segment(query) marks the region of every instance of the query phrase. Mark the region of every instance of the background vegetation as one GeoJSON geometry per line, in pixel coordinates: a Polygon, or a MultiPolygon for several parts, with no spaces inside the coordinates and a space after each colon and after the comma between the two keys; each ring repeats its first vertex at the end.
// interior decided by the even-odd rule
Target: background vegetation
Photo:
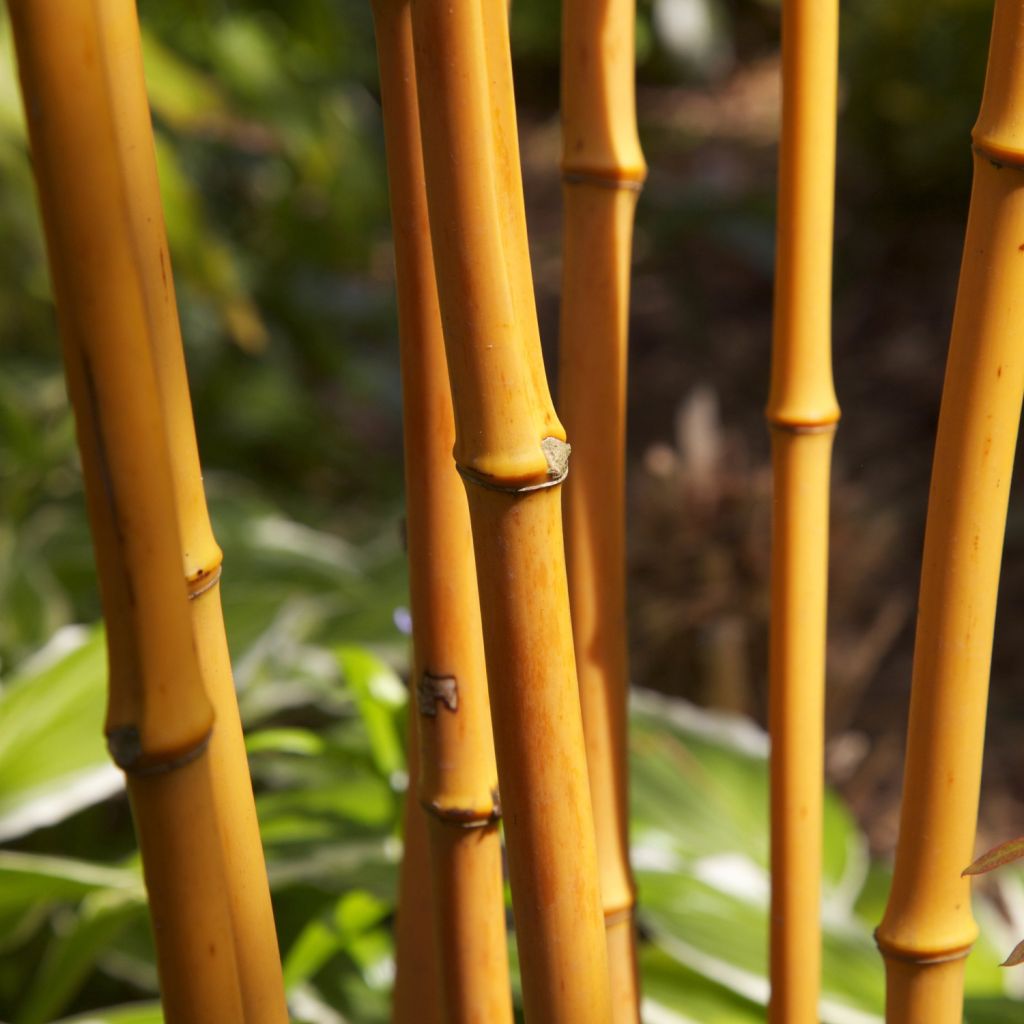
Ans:
{"type": "MultiPolygon", "coordinates": [[[[320,1022],[385,1020],[392,972],[390,937],[404,768],[405,573],[401,551],[400,406],[391,258],[370,10],[357,0],[140,0],[161,173],[207,486],[226,565],[225,602],[295,1018],[320,1022]]],[[[757,0],[647,0],[639,10],[640,118],[651,174],[638,214],[631,375],[631,625],[635,682],[664,695],[637,698],[633,728],[635,838],[648,1020],[741,1024],[762,1017],[766,893],[766,741],[754,723],[763,708],[769,491],[762,407],[766,392],[772,263],[778,7],[757,0]],[[679,696],[732,714],[697,712],[679,696]]],[[[828,805],[826,1020],[839,1024],[879,1020],[883,981],[869,932],[881,915],[898,792],[916,583],[930,456],[969,185],[968,131],[978,105],[991,9],[987,0],[857,0],[845,12],[837,247],[836,376],[844,416],[836,446],[829,770],[846,801],[828,805]]],[[[104,675],[98,603],[6,20],[0,20],[0,708],[0,1019],[27,1024],[85,1012],[89,1020],[156,1021],[152,953],[127,807],[101,741],[104,675]],[[94,1008],[138,1002],[120,1015],[94,1008]]],[[[513,18],[530,223],[543,335],[550,352],[557,321],[559,238],[557,16],[545,0],[515,0],[513,18]]],[[[1004,628],[997,640],[983,842],[1021,833],[1021,640],[1004,628]]],[[[978,909],[987,936],[971,962],[970,1022],[1010,1020],[1006,975],[993,966],[1024,931],[1024,876],[1008,871],[989,884],[978,909]]],[[[1024,591],[1024,517],[1011,506],[1002,606],[1011,609],[1024,591]]]]}

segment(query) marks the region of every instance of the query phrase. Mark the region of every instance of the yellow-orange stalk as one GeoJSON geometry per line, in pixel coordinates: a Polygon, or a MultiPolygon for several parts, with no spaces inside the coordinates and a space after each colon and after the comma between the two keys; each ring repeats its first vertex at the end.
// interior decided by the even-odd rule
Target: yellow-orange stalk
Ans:
{"type": "Polygon", "coordinates": [[[974,180],[935,451],[924,548],[900,831],[892,890],[877,937],[887,970],[887,1020],[896,1024],[921,1021],[944,1024],[962,1021],[963,965],[977,933],[970,906],[970,881],[960,875],[973,858],[993,631],[1009,489],[1024,387],[1024,350],[1019,341],[1024,317],[1024,73],[1024,4],[1019,0],[997,0],[981,111],[973,132],[974,180]]]}
{"type": "MultiPolygon", "coordinates": [[[[419,949],[399,949],[399,957],[415,956],[422,973],[440,968],[439,1018],[449,1024],[512,1024],[505,923],[496,771],[470,522],[465,490],[451,457],[455,433],[433,263],[424,179],[409,0],[374,0],[374,16],[380,67],[398,291],[403,387],[407,524],[413,630],[413,730],[420,746],[418,794],[428,821],[433,888],[434,940],[419,949]]],[[[395,1020],[404,1004],[412,1011],[404,1020],[422,1022],[424,1010],[397,991],[395,1020]]],[[[399,906],[399,914],[423,916],[409,902],[399,906]]],[[[398,977],[410,980],[413,970],[400,960],[398,977]]],[[[404,895],[425,903],[421,893],[404,895]]]]}
{"type": "Polygon", "coordinates": [[[432,900],[423,898],[431,883],[426,816],[419,801],[419,732],[415,707],[411,707],[407,743],[409,780],[403,809],[402,826],[403,852],[399,875],[395,929],[395,954],[396,970],[392,1001],[392,1024],[444,1024],[440,992],[440,961],[436,943],[432,900]]]}
{"type": "Polygon", "coordinates": [[[613,1019],[617,1022],[637,1022],[639,1010],[634,920],[635,891],[628,854],[627,720],[628,688],[625,581],[625,452],[629,287],[634,212],[646,169],[638,139],[635,106],[635,0],[566,0],[563,6],[562,53],[562,160],[564,208],[562,295],[560,334],[559,410],[574,445],[572,473],[566,484],[564,513],[569,591],[607,935],[613,1019]]]}
{"type": "Polygon", "coordinates": [[[774,485],[770,642],[771,832],[770,1020],[775,1024],[813,1024],[817,1022],[820,979],[820,900],[822,844],[824,697],[830,461],[833,438],[839,413],[831,377],[831,284],[837,88],[838,4],[833,0],[784,0],[782,12],[783,93],[779,169],[772,375],[767,417],[772,433],[774,485]]]}
{"type": "Polygon", "coordinates": [[[138,23],[133,0],[103,0],[106,61],[111,79],[119,84],[112,92],[120,166],[125,181],[132,235],[143,290],[168,443],[181,538],[181,554],[203,683],[214,710],[217,725],[208,745],[227,874],[226,894],[230,905],[247,1024],[273,1024],[288,1021],[277,937],[220,600],[222,554],[214,538],[205,499],[157,173],[151,118],[146,96],[138,23]]]}
{"type": "Polygon", "coordinates": [[[608,978],[595,843],[564,572],[559,485],[565,474],[568,446],[548,395],[537,338],[518,165],[514,157],[515,119],[504,1],[451,5],[440,0],[412,0],[418,94],[431,99],[420,111],[431,233],[456,423],[455,459],[467,488],[477,566],[487,667],[526,1015],[531,1024],[560,1021],[610,1022],[608,978]]]}
{"type": "Polygon", "coordinates": [[[244,1021],[230,906],[224,895],[227,875],[218,820],[213,760],[209,748],[214,712],[205,690],[186,584],[181,571],[180,525],[147,292],[137,251],[129,180],[121,161],[115,93],[130,86],[112,53],[121,35],[114,22],[135,14],[133,5],[103,0],[9,0],[35,170],[58,309],[69,390],[74,405],[108,633],[110,696],[106,726],[112,757],[126,771],[149,893],[166,1019],[171,1022],[244,1021]]]}

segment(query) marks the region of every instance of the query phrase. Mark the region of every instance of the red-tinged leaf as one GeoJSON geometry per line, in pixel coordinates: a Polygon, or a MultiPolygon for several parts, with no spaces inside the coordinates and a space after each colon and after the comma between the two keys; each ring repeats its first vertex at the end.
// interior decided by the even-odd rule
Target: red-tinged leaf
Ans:
{"type": "Polygon", "coordinates": [[[981,856],[962,872],[964,876],[982,874],[1019,859],[1024,858],[1024,837],[1020,837],[1004,842],[981,856]]]}
{"type": "Polygon", "coordinates": [[[1018,965],[1024,962],[1024,941],[1021,941],[1013,950],[1001,966],[1006,967],[1010,967],[1018,965]]]}

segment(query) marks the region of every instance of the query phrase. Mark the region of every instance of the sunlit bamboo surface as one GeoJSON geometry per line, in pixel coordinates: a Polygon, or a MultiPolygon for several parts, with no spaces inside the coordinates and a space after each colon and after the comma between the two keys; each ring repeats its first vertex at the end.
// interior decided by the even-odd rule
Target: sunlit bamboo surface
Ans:
{"type": "Polygon", "coordinates": [[[13,0],[9,3],[62,337],[69,390],[75,413],[107,626],[110,678],[107,731],[112,757],[126,772],[150,899],[165,1015],[167,1021],[243,1021],[244,1015],[210,740],[215,712],[206,694],[187,585],[182,573],[181,522],[164,411],[156,333],[134,219],[140,209],[130,191],[138,182],[123,160],[120,116],[145,96],[125,100],[123,92],[143,85],[119,46],[137,47],[134,5],[126,0],[13,0]]]}
{"type": "Polygon", "coordinates": [[[432,241],[456,421],[455,459],[466,482],[472,523],[525,1013],[531,1023],[565,1021],[610,1022],[608,979],[596,853],[564,571],[560,492],[568,451],[544,381],[529,272],[504,2],[453,6],[434,0],[413,0],[417,85],[424,100],[420,111],[432,241]]]}
{"type": "Polygon", "coordinates": [[[628,683],[625,577],[625,448],[629,291],[634,210],[646,170],[637,132],[635,101],[635,0],[568,0],[563,4],[562,79],[563,266],[560,335],[559,410],[574,446],[571,474],[565,486],[566,555],[574,639],[596,831],[608,949],[613,1019],[620,1024],[640,1019],[633,912],[636,897],[628,856],[627,711],[628,683]]]}
{"type": "Polygon", "coordinates": [[[815,1024],[818,1020],[821,953],[820,903],[824,774],[824,711],[830,468],[832,444],[839,413],[831,375],[831,292],[837,90],[838,4],[833,0],[784,0],[782,10],[782,117],[780,142],[771,392],[766,415],[771,428],[774,483],[769,658],[769,726],[771,737],[771,829],[770,1020],[775,1024],[815,1024]]]}
{"type": "MultiPolygon", "coordinates": [[[[512,1023],[505,920],[496,771],[470,521],[465,490],[451,457],[455,433],[430,240],[421,146],[409,0],[375,0],[374,11],[381,76],[398,289],[403,386],[407,527],[413,628],[412,705],[419,745],[418,796],[428,820],[434,929],[430,946],[415,953],[422,971],[440,969],[438,1018],[447,1024],[512,1023]]],[[[406,1021],[423,1021],[424,1009],[399,995],[411,1012],[406,1021]]],[[[399,907],[399,914],[417,913],[409,902],[399,907]]],[[[406,898],[423,903],[423,894],[406,891],[406,898]]],[[[410,978],[411,970],[401,963],[401,977],[410,978]]]]}
{"type": "Polygon", "coordinates": [[[959,1024],[962,1018],[964,964],[977,932],[970,905],[970,882],[960,875],[973,859],[993,631],[1008,498],[1024,385],[1024,347],[1020,344],[1024,307],[1024,5],[1020,0],[997,0],[983,101],[973,134],[974,180],[936,442],[924,548],[900,830],[893,882],[886,913],[876,935],[887,969],[887,1020],[892,1024],[959,1024]]]}

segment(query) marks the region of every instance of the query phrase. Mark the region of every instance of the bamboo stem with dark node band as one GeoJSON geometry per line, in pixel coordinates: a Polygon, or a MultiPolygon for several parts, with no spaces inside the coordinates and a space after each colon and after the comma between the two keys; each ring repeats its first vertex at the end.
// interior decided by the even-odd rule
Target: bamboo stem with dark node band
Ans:
{"type": "MultiPolygon", "coordinates": [[[[408,961],[415,956],[422,971],[439,971],[437,1018],[448,1024],[511,1024],[513,1018],[508,967],[496,771],[470,521],[465,489],[451,457],[455,431],[431,247],[424,180],[410,6],[408,0],[375,0],[373,7],[379,60],[396,262],[403,388],[407,529],[413,633],[413,697],[410,711],[419,749],[415,795],[421,806],[407,811],[407,820],[426,814],[430,875],[421,881],[431,889],[433,927],[426,948],[399,947],[399,979],[394,1020],[419,1023],[435,1011],[417,1005],[403,989],[431,983],[416,979],[408,961]]],[[[412,905],[423,897],[407,891],[398,913],[427,916],[412,905]]]]}
{"type": "Polygon", "coordinates": [[[560,337],[559,410],[574,445],[573,472],[565,488],[564,516],[569,593],[597,841],[608,952],[613,1019],[618,1024],[635,1024],[640,1017],[634,919],[635,889],[629,862],[627,756],[628,694],[625,558],[625,449],[629,295],[633,220],[646,169],[637,134],[635,91],[635,0],[566,0],[563,6],[561,102],[562,106],[563,256],[560,337]]]}
{"type": "Polygon", "coordinates": [[[817,1024],[822,943],[820,922],[824,772],[824,709],[831,451],[839,412],[833,385],[831,361],[831,292],[837,98],[838,5],[835,0],[784,0],[782,8],[782,97],[771,389],[766,416],[771,430],[774,483],[769,654],[769,727],[771,735],[771,828],[770,1021],[774,1024],[817,1024]]]}
{"type": "Polygon", "coordinates": [[[982,108],[973,132],[974,178],[935,449],[922,568],[900,828],[893,881],[885,916],[875,935],[887,967],[887,1020],[892,1024],[958,1024],[962,1020],[964,965],[977,933],[970,902],[970,880],[961,875],[973,859],[995,613],[1010,484],[1024,388],[1024,346],[1019,342],[1024,315],[1024,66],[1024,4],[1019,0],[996,0],[982,108]]]}
{"type": "Polygon", "coordinates": [[[484,642],[526,1019],[535,1024],[574,1021],[610,1024],[608,977],[596,851],[564,570],[560,491],[569,449],[550,400],[541,359],[526,237],[504,0],[457,6],[435,0],[412,0],[418,94],[431,99],[419,109],[431,234],[455,419],[455,460],[466,482],[484,629],[484,642]]]}

